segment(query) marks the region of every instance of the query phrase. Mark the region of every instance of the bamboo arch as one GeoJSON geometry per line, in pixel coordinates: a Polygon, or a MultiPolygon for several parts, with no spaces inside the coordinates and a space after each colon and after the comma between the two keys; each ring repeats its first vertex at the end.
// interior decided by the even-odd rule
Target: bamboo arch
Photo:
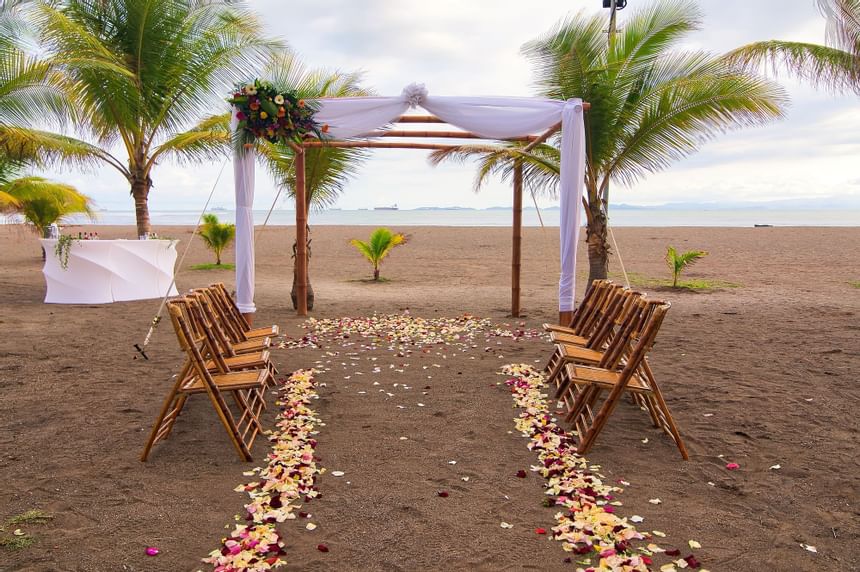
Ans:
{"type": "MultiPolygon", "coordinates": [[[[370,133],[366,139],[345,141],[341,140],[306,139],[301,145],[293,144],[296,155],[295,165],[296,237],[296,281],[297,315],[304,316],[308,315],[307,302],[307,221],[305,169],[305,149],[319,147],[411,149],[433,150],[450,148],[456,146],[451,144],[416,142],[407,139],[487,139],[476,134],[464,131],[436,130],[415,130],[394,129],[370,133]],[[380,141],[380,139],[397,139],[393,141],[380,141]]],[[[520,280],[521,270],[523,170],[521,162],[514,165],[513,184],[512,250],[511,271],[511,317],[519,317],[521,296],[520,280]]],[[[529,142],[523,150],[529,151],[546,140],[561,128],[560,122],[540,135],[505,139],[509,141],[529,142]]],[[[403,115],[396,120],[394,124],[446,124],[442,119],[432,115],[403,115]]],[[[562,312],[559,317],[562,324],[565,320],[567,312],[562,312]]],[[[588,111],[591,104],[582,102],[583,110],[588,111]]]]}

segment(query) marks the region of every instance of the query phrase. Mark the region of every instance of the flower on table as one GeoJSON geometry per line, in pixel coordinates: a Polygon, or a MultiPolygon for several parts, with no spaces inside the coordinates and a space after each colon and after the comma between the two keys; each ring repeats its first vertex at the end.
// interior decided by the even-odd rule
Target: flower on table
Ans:
{"type": "Polygon", "coordinates": [[[274,97],[274,102],[278,105],[283,105],[283,104],[285,100],[283,96],[284,95],[279,94],[274,97]]]}
{"type": "Polygon", "coordinates": [[[257,93],[257,88],[255,84],[251,83],[251,84],[246,85],[244,89],[245,93],[249,95],[256,95],[257,93]]]}

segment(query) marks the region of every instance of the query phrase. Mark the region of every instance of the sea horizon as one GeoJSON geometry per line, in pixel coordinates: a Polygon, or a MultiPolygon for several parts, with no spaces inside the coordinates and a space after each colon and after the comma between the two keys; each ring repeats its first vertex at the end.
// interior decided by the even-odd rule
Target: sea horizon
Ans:
{"type": "MultiPolygon", "coordinates": [[[[860,208],[825,209],[771,208],[757,207],[747,208],[720,208],[636,207],[622,205],[610,210],[610,223],[617,227],[711,227],[798,226],[847,227],[860,226],[860,208]]],[[[512,225],[511,207],[496,207],[484,209],[457,207],[443,208],[425,207],[412,209],[329,209],[310,213],[309,219],[310,225],[373,226],[454,226],[499,227],[512,225]]],[[[135,225],[135,213],[133,209],[121,210],[103,210],[96,212],[93,221],[81,215],[70,218],[64,225],[135,225]]],[[[156,226],[195,225],[201,212],[194,210],[150,210],[151,223],[156,226]]],[[[523,209],[523,227],[558,227],[560,212],[558,207],[537,210],[533,207],[523,209]]],[[[267,224],[273,226],[293,226],[295,219],[295,211],[278,209],[271,212],[265,209],[253,210],[255,225],[261,225],[269,217],[267,224]]],[[[235,222],[235,210],[216,207],[207,211],[215,214],[224,222],[235,222]]]]}

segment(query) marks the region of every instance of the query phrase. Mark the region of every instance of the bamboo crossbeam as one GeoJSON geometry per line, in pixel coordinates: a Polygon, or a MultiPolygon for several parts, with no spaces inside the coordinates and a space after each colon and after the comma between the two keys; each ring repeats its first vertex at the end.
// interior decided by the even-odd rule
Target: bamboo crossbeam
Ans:
{"type": "Polygon", "coordinates": [[[327,141],[312,140],[303,142],[303,147],[308,148],[330,147],[335,148],[379,148],[402,149],[423,149],[427,150],[448,149],[458,145],[448,144],[420,143],[401,141],[327,141]]]}
{"type": "Polygon", "coordinates": [[[561,128],[562,124],[560,122],[553,126],[544,133],[535,139],[528,145],[524,149],[525,152],[528,152],[538,145],[544,142],[551,136],[561,128]]]}
{"type": "Polygon", "coordinates": [[[437,117],[432,115],[405,115],[399,117],[394,123],[444,123],[446,122],[437,117]]]}

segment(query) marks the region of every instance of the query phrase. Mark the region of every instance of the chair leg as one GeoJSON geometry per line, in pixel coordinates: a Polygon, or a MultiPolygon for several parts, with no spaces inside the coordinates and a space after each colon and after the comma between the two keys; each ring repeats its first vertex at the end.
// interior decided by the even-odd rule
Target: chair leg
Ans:
{"type": "Polygon", "coordinates": [[[593,445],[597,437],[607,422],[609,417],[614,410],[620,397],[624,390],[624,387],[620,385],[615,385],[603,403],[588,431],[582,438],[577,449],[577,453],[583,455],[587,453],[593,445]]]}
{"type": "Polygon", "coordinates": [[[166,438],[169,434],[176,419],[185,403],[187,396],[183,395],[179,395],[179,389],[188,371],[187,363],[181,371],[170,392],[165,399],[159,414],[153,426],[140,458],[140,462],[146,462],[150,452],[156,441],[166,438]],[[170,415],[164,434],[162,436],[163,426],[168,415],[170,415]]]}

